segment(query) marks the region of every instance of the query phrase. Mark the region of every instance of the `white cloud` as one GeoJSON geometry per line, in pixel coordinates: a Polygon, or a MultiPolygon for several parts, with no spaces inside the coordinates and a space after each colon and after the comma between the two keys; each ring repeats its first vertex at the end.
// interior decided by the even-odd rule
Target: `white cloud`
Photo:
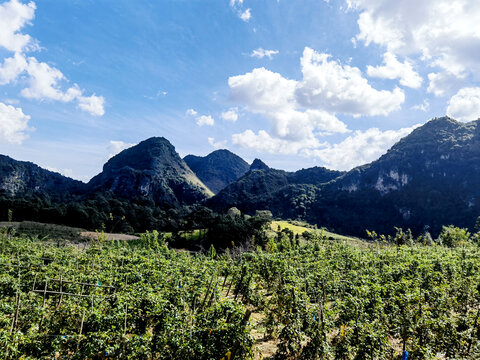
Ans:
{"type": "Polygon", "coordinates": [[[295,100],[294,93],[297,81],[285,79],[282,75],[270,71],[264,68],[255,68],[252,72],[241,75],[231,77],[227,80],[231,90],[230,96],[232,100],[244,104],[248,110],[255,112],[277,111],[294,106],[295,100]]]}
{"type": "MultiPolygon", "coordinates": [[[[457,77],[463,77],[465,72],[478,73],[480,69],[480,34],[478,30],[478,20],[480,16],[480,3],[476,0],[461,0],[457,1],[445,0],[404,0],[400,1],[382,0],[347,0],[349,7],[360,12],[358,23],[360,31],[356,37],[357,41],[363,41],[367,46],[372,43],[382,46],[390,53],[400,56],[418,56],[428,65],[436,67],[457,77]]],[[[437,88],[436,94],[443,93],[437,88]]]]}
{"type": "Polygon", "coordinates": [[[236,7],[237,5],[241,5],[239,6],[243,5],[243,1],[245,0],[230,0],[230,6],[232,7],[236,7]]]}
{"type": "MultiPolygon", "coordinates": [[[[343,133],[348,131],[346,125],[336,118],[336,116],[320,109],[302,109],[296,101],[295,92],[298,83],[294,80],[289,80],[278,74],[262,68],[258,68],[246,74],[229,78],[229,85],[231,89],[231,100],[243,104],[247,110],[266,116],[272,122],[272,135],[266,132],[260,132],[256,137],[259,141],[252,141],[248,147],[257,146],[259,150],[270,149],[276,149],[289,142],[298,142],[289,148],[288,152],[316,144],[314,136],[320,132],[336,132],[343,133]],[[271,139],[273,135],[276,139],[271,139]]],[[[254,132],[249,132],[234,135],[236,143],[245,147],[248,142],[241,139],[252,140],[254,132]]]]}
{"type": "Polygon", "coordinates": [[[421,111],[426,112],[429,110],[430,106],[430,104],[428,100],[426,98],[423,102],[423,103],[415,105],[410,108],[413,110],[417,110],[421,111]]]}
{"type": "Polygon", "coordinates": [[[63,73],[57,69],[50,66],[43,62],[39,62],[34,58],[32,57],[28,59],[28,64],[27,71],[30,77],[28,78],[29,86],[21,91],[21,95],[27,98],[34,99],[49,99],[63,101],[70,101],[74,98],[79,95],[79,90],[75,89],[71,90],[68,96],[61,91],[59,84],[60,81],[65,80],[63,73]]]}
{"type": "Polygon", "coordinates": [[[0,68],[0,85],[4,85],[14,81],[22,74],[26,74],[26,80],[29,85],[20,92],[22,96],[29,99],[45,100],[46,99],[64,102],[77,101],[80,109],[86,111],[95,116],[102,116],[104,112],[104,98],[94,95],[86,96],[76,83],[64,92],[60,83],[68,81],[61,71],[43,62],[39,62],[34,56],[26,58],[25,52],[39,49],[36,40],[27,35],[19,32],[34,18],[36,7],[34,3],[23,4],[17,0],[11,0],[0,5],[0,46],[14,53],[13,57],[6,58],[0,68]]]}
{"type": "Polygon", "coordinates": [[[349,170],[357,166],[365,164],[375,160],[383,154],[392,146],[402,138],[412,132],[419,124],[412,127],[393,130],[382,131],[376,128],[372,128],[365,131],[356,131],[350,136],[341,142],[333,145],[328,145],[323,149],[305,150],[303,152],[305,156],[313,157],[317,157],[323,161],[329,168],[340,170],[349,170]]]}
{"type": "Polygon", "coordinates": [[[443,96],[453,93],[456,88],[460,87],[462,83],[464,83],[466,76],[465,74],[457,75],[452,74],[448,71],[442,71],[444,72],[432,73],[428,73],[429,85],[426,92],[433,93],[436,97],[443,96]]]}
{"type": "Polygon", "coordinates": [[[232,143],[241,147],[251,149],[262,152],[281,154],[297,154],[301,149],[317,147],[321,145],[312,135],[306,142],[305,140],[299,141],[291,141],[274,137],[273,137],[264,130],[260,130],[257,135],[251,130],[247,130],[242,133],[232,135],[232,143]]]}
{"type": "Polygon", "coordinates": [[[291,109],[269,113],[267,115],[272,121],[272,126],[273,134],[278,137],[286,140],[297,141],[305,141],[310,144],[309,138],[319,135],[329,133],[344,133],[348,132],[347,126],[333,115],[321,110],[314,110],[298,111],[291,109]]]}
{"type": "Polygon", "coordinates": [[[213,126],[214,124],[214,119],[209,115],[202,115],[196,118],[196,123],[198,126],[202,126],[206,125],[209,126],[213,126]]]}
{"type": "Polygon", "coordinates": [[[404,92],[397,87],[392,91],[374,89],[362,75],[361,71],[357,68],[346,65],[344,66],[335,61],[329,61],[330,55],[316,52],[312,48],[305,47],[301,60],[303,79],[297,86],[296,97],[298,103],[309,108],[316,108],[331,112],[350,114],[355,116],[368,115],[387,115],[392,112],[400,109],[405,99],[404,92]]]}
{"type": "Polygon", "coordinates": [[[407,87],[415,88],[419,88],[423,81],[422,77],[414,70],[411,62],[407,59],[403,63],[397,60],[397,57],[393,54],[388,52],[384,54],[384,65],[376,67],[371,66],[367,66],[367,74],[372,77],[376,77],[386,79],[400,79],[400,84],[407,87]]]}
{"type": "Polygon", "coordinates": [[[26,98],[42,100],[49,99],[64,102],[68,102],[77,101],[80,109],[89,113],[94,116],[100,116],[104,115],[104,98],[96,95],[87,96],[83,96],[83,92],[76,83],[65,92],[63,92],[59,82],[67,80],[62,72],[55,68],[45,63],[39,61],[31,56],[28,60],[28,64],[27,68],[29,87],[23,89],[20,94],[26,98]]]}
{"type": "Polygon", "coordinates": [[[189,109],[186,111],[186,115],[192,116],[196,116],[198,114],[197,111],[196,111],[193,109],[189,109]]]}
{"type": "Polygon", "coordinates": [[[195,117],[196,123],[198,126],[202,126],[206,125],[209,126],[213,126],[215,122],[212,116],[208,115],[198,115],[198,112],[193,109],[189,109],[186,111],[186,115],[190,116],[195,117]]]}
{"type": "Polygon", "coordinates": [[[84,111],[88,112],[92,115],[97,116],[103,116],[105,112],[104,109],[104,105],[105,99],[101,96],[92,95],[90,96],[79,96],[78,99],[78,103],[79,101],[78,107],[84,111]]]}
{"type": "Polygon", "coordinates": [[[286,79],[282,75],[263,68],[257,68],[246,74],[230,77],[228,81],[231,91],[229,99],[243,105],[246,110],[265,116],[271,122],[271,131],[260,130],[257,134],[251,130],[231,136],[233,144],[263,152],[286,154],[311,153],[329,145],[320,142],[319,138],[329,134],[350,132],[345,124],[336,117],[337,112],[356,116],[373,115],[385,115],[399,109],[405,98],[403,91],[397,87],[392,91],[374,89],[363,76],[358,68],[340,64],[330,59],[330,55],[318,53],[307,47],[304,51],[301,61],[303,77],[301,81],[286,79]]]}
{"type": "Polygon", "coordinates": [[[245,22],[249,21],[251,17],[251,9],[249,8],[245,10],[243,10],[243,0],[230,0],[230,5],[232,8],[237,14],[239,18],[245,22]]]}
{"type": "Polygon", "coordinates": [[[480,118],[480,87],[469,87],[460,89],[450,100],[447,109],[447,115],[454,118],[458,120],[467,121],[475,120],[480,118]]]}
{"type": "Polygon", "coordinates": [[[19,33],[20,30],[34,18],[36,6],[34,2],[23,4],[17,0],[12,0],[0,4],[0,28],[2,29],[0,32],[0,46],[12,52],[21,52],[27,49],[36,49],[37,47],[34,40],[28,35],[19,33]]]}
{"type": "Polygon", "coordinates": [[[267,57],[271,60],[273,56],[279,53],[279,51],[277,50],[267,50],[260,47],[260,48],[253,50],[251,54],[250,53],[250,57],[253,57],[261,59],[262,58],[267,57]]]}
{"type": "Polygon", "coordinates": [[[29,130],[28,123],[30,116],[24,114],[21,108],[16,108],[10,105],[5,104],[0,102],[0,142],[11,144],[20,144],[28,137],[25,132],[29,130]]]}
{"type": "Polygon", "coordinates": [[[210,145],[216,149],[218,149],[225,148],[225,147],[227,144],[227,140],[215,142],[215,139],[212,137],[208,137],[208,141],[210,145]]]}
{"type": "Polygon", "coordinates": [[[17,79],[18,76],[27,69],[27,62],[23,55],[19,53],[15,53],[14,57],[10,57],[5,59],[3,64],[0,68],[0,85],[5,85],[17,79]]]}
{"type": "Polygon", "coordinates": [[[249,8],[244,11],[240,12],[239,15],[240,19],[244,21],[244,22],[248,22],[250,20],[251,16],[251,9],[249,8]]]}
{"type": "Polygon", "coordinates": [[[109,152],[109,156],[108,157],[109,159],[116,155],[122,151],[136,145],[135,143],[126,143],[122,141],[110,141],[108,148],[109,152]]]}
{"type": "Polygon", "coordinates": [[[238,108],[236,107],[232,108],[230,108],[230,109],[226,111],[221,113],[221,116],[224,120],[232,122],[236,122],[238,118],[238,108]]]}

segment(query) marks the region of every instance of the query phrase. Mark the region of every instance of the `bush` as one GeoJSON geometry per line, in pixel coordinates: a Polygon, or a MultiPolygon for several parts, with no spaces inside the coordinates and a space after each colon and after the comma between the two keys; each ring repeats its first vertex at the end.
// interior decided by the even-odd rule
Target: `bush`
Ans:
{"type": "Polygon", "coordinates": [[[449,247],[455,247],[464,244],[468,242],[470,238],[470,233],[465,229],[459,228],[452,225],[447,226],[443,226],[442,231],[439,236],[439,242],[443,245],[449,247]]]}

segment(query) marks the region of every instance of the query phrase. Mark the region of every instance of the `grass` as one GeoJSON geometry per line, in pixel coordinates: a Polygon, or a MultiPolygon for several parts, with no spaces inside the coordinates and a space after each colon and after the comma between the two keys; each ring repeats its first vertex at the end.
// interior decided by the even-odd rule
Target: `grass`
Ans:
{"type": "MultiPolygon", "coordinates": [[[[272,231],[273,230],[277,232],[279,225],[281,229],[288,229],[292,231],[295,235],[297,234],[301,235],[304,231],[313,232],[318,232],[322,230],[313,228],[309,224],[305,223],[298,222],[292,223],[288,221],[272,221],[271,226],[272,231]]],[[[336,240],[352,242],[357,242],[361,239],[342,235],[323,230],[323,234],[329,239],[336,240]]]]}
{"type": "Polygon", "coordinates": [[[0,228],[9,229],[15,229],[16,233],[21,234],[32,237],[36,236],[41,238],[44,237],[51,239],[55,239],[76,240],[81,239],[80,233],[85,230],[80,229],[61,225],[42,223],[30,221],[24,221],[22,222],[0,222],[0,228]]]}

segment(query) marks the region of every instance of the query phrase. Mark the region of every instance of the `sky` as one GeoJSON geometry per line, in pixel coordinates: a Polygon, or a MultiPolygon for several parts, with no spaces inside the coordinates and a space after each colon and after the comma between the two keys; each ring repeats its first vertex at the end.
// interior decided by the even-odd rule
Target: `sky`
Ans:
{"type": "Polygon", "coordinates": [[[32,1],[11,0],[0,2],[0,153],[20,160],[33,162],[43,167],[86,182],[102,170],[102,166],[111,156],[152,136],[168,138],[182,157],[188,154],[205,155],[218,148],[226,148],[250,161],[258,157],[272,167],[289,170],[318,166],[346,170],[376,160],[400,139],[430,119],[447,115],[465,123],[480,117],[480,2],[476,0],[199,0],[44,0],[32,1]]]}

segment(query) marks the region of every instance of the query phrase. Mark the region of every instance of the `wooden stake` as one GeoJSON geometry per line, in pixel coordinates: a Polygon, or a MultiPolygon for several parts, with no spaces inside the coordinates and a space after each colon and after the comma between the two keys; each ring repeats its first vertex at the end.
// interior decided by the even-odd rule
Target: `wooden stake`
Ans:
{"type": "Polygon", "coordinates": [[[48,277],[45,281],[45,285],[43,293],[43,303],[42,307],[44,308],[45,307],[46,297],[47,289],[48,281],[48,277]]]}
{"type": "Polygon", "coordinates": [[[80,343],[81,341],[81,337],[82,335],[84,322],[86,310],[84,309],[82,317],[80,329],[79,334],[77,345],[77,353],[79,350],[80,343]]]}
{"type": "Polygon", "coordinates": [[[62,275],[60,275],[60,297],[57,307],[58,310],[62,302],[63,294],[63,288],[62,275]]]}
{"type": "Polygon", "coordinates": [[[20,301],[20,297],[21,293],[18,292],[16,296],[16,307],[14,316],[11,327],[10,332],[11,335],[17,324],[18,316],[20,301]]]}

